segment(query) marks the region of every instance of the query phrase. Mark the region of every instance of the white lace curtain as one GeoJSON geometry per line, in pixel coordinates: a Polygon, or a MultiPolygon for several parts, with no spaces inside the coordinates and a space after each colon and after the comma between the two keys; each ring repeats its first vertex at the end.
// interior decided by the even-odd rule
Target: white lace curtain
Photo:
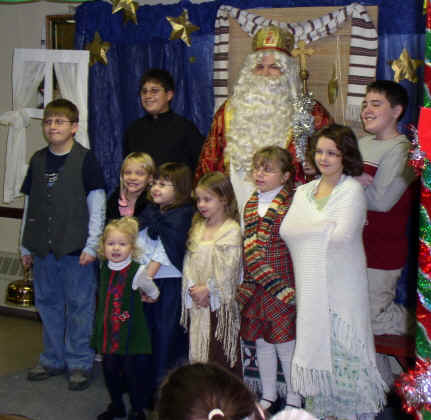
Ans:
{"type": "Polygon", "coordinates": [[[17,69],[13,74],[13,110],[6,113],[0,116],[0,122],[9,126],[8,140],[6,156],[6,167],[4,181],[4,202],[9,203],[19,195],[19,191],[25,175],[28,166],[25,161],[26,157],[26,128],[30,123],[30,114],[26,108],[32,100],[37,89],[44,76],[46,63],[40,62],[28,62],[26,67],[17,69]]]}
{"type": "Polygon", "coordinates": [[[53,99],[52,83],[54,67],[62,97],[70,100],[76,104],[80,112],[80,128],[75,139],[85,146],[89,147],[87,128],[88,110],[87,106],[88,78],[88,51],[42,50],[15,49],[12,74],[13,96],[13,110],[7,112],[0,116],[0,123],[9,126],[4,183],[4,190],[3,201],[8,204],[21,195],[20,189],[27,170],[26,155],[27,146],[26,129],[29,125],[31,118],[42,118],[43,111],[34,107],[33,102],[40,83],[44,80],[44,106],[53,99]]]}

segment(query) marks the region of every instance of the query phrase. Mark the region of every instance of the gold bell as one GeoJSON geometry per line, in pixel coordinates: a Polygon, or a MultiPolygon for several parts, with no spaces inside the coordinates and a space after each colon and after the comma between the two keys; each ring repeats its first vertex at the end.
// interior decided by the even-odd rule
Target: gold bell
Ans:
{"type": "Polygon", "coordinates": [[[31,272],[30,268],[24,268],[24,278],[21,280],[19,280],[9,283],[7,290],[7,301],[21,306],[26,307],[34,305],[34,294],[33,283],[30,278],[30,274],[31,272]]]}

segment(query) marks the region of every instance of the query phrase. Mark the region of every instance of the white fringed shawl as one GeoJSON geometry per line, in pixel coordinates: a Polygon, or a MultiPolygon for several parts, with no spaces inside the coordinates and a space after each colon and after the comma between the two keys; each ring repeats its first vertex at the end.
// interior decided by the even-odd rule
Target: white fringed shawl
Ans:
{"type": "Polygon", "coordinates": [[[298,188],[290,208],[281,226],[280,234],[287,243],[293,259],[296,285],[297,309],[297,328],[296,347],[292,365],[292,383],[295,390],[305,396],[321,394],[332,395],[330,383],[332,372],[330,339],[332,315],[336,315],[337,321],[333,326],[349,350],[359,355],[362,366],[370,371],[380,392],[376,396],[377,406],[384,398],[382,380],[375,367],[375,352],[369,316],[368,289],[366,273],[366,263],[362,240],[362,231],[366,218],[366,202],[362,186],[351,177],[343,175],[331,194],[324,208],[318,211],[313,197],[320,180],[313,181],[298,188]]]}
{"type": "Polygon", "coordinates": [[[190,345],[189,356],[190,361],[208,362],[211,327],[210,322],[210,308],[197,308],[191,300],[188,290],[192,285],[207,285],[214,292],[214,296],[210,296],[212,310],[216,309],[217,321],[215,337],[222,345],[227,359],[233,368],[237,360],[237,350],[239,335],[240,318],[238,306],[235,300],[237,286],[240,280],[242,249],[242,239],[239,224],[229,218],[216,232],[214,239],[207,241],[202,241],[205,225],[203,221],[198,222],[193,226],[184,263],[183,274],[183,291],[181,323],[185,328],[189,328],[190,345]]]}

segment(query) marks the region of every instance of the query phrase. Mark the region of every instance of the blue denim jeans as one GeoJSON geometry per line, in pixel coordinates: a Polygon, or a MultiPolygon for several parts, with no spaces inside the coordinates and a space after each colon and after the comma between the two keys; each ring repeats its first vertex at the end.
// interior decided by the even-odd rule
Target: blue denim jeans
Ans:
{"type": "Polygon", "coordinates": [[[51,253],[43,258],[34,256],[34,277],[35,303],[41,317],[43,325],[43,341],[44,349],[40,357],[40,363],[47,367],[57,368],[78,369],[88,371],[93,367],[94,351],[90,346],[90,340],[92,335],[94,322],[96,289],[98,266],[97,261],[85,266],[79,265],[79,256],[66,255],[58,259],[51,253]]]}

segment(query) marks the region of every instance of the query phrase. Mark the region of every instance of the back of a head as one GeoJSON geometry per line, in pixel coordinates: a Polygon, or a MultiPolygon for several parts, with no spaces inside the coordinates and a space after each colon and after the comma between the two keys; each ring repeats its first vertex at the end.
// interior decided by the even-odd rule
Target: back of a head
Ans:
{"type": "Polygon", "coordinates": [[[223,368],[215,364],[195,363],[178,368],[169,375],[161,386],[159,394],[158,411],[160,420],[240,420],[253,414],[256,410],[256,403],[254,394],[246,387],[241,380],[223,368]]]}

